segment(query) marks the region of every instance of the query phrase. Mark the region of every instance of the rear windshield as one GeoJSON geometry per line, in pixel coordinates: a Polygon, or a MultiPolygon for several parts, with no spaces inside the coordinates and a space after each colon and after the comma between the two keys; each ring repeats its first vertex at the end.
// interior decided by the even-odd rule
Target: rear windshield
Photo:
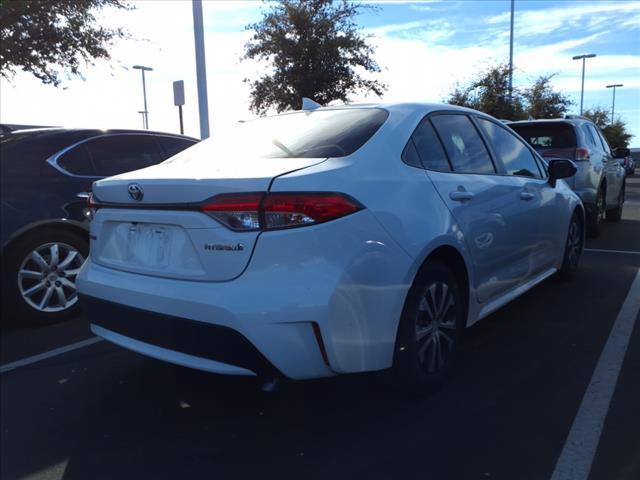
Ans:
{"type": "Polygon", "coordinates": [[[352,154],[371,138],[388,117],[388,111],[377,108],[365,109],[341,109],[305,111],[267,117],[237,124],[226,132],[221,132],[202,142],[184,154],[179,154],[166,162],[186,161],[199,157],[206,152],[207,158],[312,158],[343,157],[352,154]],[[192,155],[197,151],[199,155],[192,155]]]}
{"type": "Polygon", "coordinates": [[[573,126],[569,124],[563,123],[539,122],[541,123],[519,124],[509,124],[509,127],[515,131],[526,141],[533,147],[538,150],[565,148],[575,148],[577,144],[575,132],[573,126]]]}

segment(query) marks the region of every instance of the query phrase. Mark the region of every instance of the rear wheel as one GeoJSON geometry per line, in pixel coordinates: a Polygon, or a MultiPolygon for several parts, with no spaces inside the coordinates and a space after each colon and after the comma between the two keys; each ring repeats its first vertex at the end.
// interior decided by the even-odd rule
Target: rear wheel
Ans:
{"type": "Polygon", "coordinates": [[[89,247],[86,238],[74,232],[61,229],[44,229],[28,234],[16,242],[7,253],[3,262],[3,287],[7,294],[7,308],[14,324],[43,325],[63,320],[76,312],[78,308],[78,300],[75,282],[79,270],[88,254],[89,247]]]}
{"type": "Polygon", "coordinates": [[[589,217],[588,222],[588,227],[587,232],[590,237],[598,237],[601,232],[601,226],[605,216],[606,209],[605,192],[604,188],[601,188],[598,192],[595,205],[589,217]]]}
{"type": "Polygon", "coordinates": [[[625,197],[626,184],[627,183],[623,182],[619,195],[617,204],[615,208],[607,210],[606,215],[606,220],[614,222],[620,221],[622,217],[622,213],[625,197]]]}
{"type": "Polygon", "coordinates": [[[577,271],[579,266],[579,262],[584,248],[584,236],[582,220],[578,212],[575,212],[572,217],[567,236],[562,266],[558,273],[559,278],[568,280],[573,277],[577,271]]]}
{"type": "Polygon", "coordinates": [[[406,301],[398,331],[394,361],[394,370],[401,383],[411,388],[432,386],[439,383],[447,377],[455,365],[459,352],[459,346],[464,326],[464,317],[466,310],[458,283],[451,270],[439,261],[429,261],[422,270],[411,288],[406,301]]]}

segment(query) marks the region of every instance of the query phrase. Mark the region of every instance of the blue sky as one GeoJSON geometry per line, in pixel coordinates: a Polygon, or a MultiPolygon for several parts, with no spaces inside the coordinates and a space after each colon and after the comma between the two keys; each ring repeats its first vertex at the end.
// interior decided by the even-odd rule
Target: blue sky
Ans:
{"type": "MultiPolygon", "coordinates": [[[[128,12],[106,11],[100,17],[101,23],[126,27],[134,38],[115,45],[110,62],[100,62],[85,69],[85,80],[71,78],[60,88],[45,86],[27,75],[18,74],[12,83],[0,80],[0,119],[4,122],[139,128],[142,122],[137,111],[142,109],[140,73],[129,68],[133,64],[144,63],[154,68],[147,78],[151,128],[169,131],[177,130],[177,112],[172,104],[171,81],[181,79],[185,81],[187,101],[185,108],[186,134],[198,135],[191,1],[145,1],[133,2],[137,9],[128,12]]],[[[640,146],[640,1],[531,1],[515,0],[515,85],[526,86],[540,75],[554,73],[553,85],[576,101],[573,110],[579,110],[581,62],[571,60],[572,55],[596,52],[597,58],[587,60],[584,106],[610,108],[612,93],[606,84],[623,83],[616,95],[616,116],[621,115],[635,135],[631,145],[640,146]]],[[[508,61],[510,1],[506,0],[484,1],[376,1],[377,11],[364,11],[357,20],[376,48],[375,58],[383,69],[379,78],[390,86],[383,101],[442,101],[457,83],[464,83],[480,70],[496,63],[508,61]]],[[[204,10],[210,113],[213,135],[230,122],[253,116],[248,110],[249,91],[242,78],[257,78],[269,65],[238,61],[250,33],[244,26],[260,19],[263,4],[251,1],[204,1],[204,10]]],[[[360,94],[353,96],[352,101],[370,101],[376,99],[360,94]]]]}

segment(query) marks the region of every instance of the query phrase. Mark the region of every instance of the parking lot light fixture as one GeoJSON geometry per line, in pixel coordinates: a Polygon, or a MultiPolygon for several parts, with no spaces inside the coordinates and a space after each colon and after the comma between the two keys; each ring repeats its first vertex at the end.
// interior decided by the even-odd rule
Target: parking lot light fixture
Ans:
{"type": "Polygon", "coordinates": [[[146,88],[145,75],[145,71],[153,71],[153,68],[145,66],[139,65],[134,65],[133,68],[136,69],[141,70],[142,74],[143,95],[144,109],[144,128],[147,129],[149,128],[148,121],[148,111],[147,107],[146,88]]]}
{"type": "Polygon", "coordinates": [[[625,85],[621,84],[614,84],[610,85],[607,85],[606,88],[613,88],[612,112],[611,115],[611,123],[613,126],[614,120],[615,104],[615,100],[616,88],[618,87],[622,87],[625,85]]]}
{"type": "Polygon", "coordinates": [[[580,111],[580,115],[584,114],[583,113],[583,101],[584,89],[585,67],[585,62],[587,58],[593,58],[598,55],[592,53],[592,54],[577,55],[572,57],[573,60],[582,60],[582,75],[581,90],[580,111]]]}

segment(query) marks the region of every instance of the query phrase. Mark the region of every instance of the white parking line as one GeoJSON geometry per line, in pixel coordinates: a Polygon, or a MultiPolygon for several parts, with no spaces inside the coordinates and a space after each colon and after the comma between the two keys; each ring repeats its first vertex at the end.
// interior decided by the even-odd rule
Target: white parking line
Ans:
{"type": "Polygon", "coordinates": [[[91,338],[52,350],[13,362],[0,366],[0,373],[3,373],[44,360],[62,354],[94,344],[104,340],[99,337],[91,337],[91,338]]]}
{"type": "Polygon", "coordinates": [[[636,319],[640,311],[640,269],[639,269],[613,326],[595,369],[552,475],[550,480],[587,480],[597,448],[606,417],[636,319]]]}
{"type": "Polygon", "coordinates": [[[595,252],[610,253],[627,254],[640,255],[640,251],[615,250],[601,249],[584,249],[585,252],[595,252]]]}

